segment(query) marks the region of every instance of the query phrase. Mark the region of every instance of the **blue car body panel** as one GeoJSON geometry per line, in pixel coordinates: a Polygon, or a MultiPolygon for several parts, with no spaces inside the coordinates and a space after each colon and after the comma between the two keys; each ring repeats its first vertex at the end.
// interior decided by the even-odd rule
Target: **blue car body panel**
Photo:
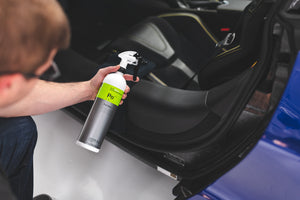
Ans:
{"type": "Polygon", "coordinates": [[[227,200],[281,200],[285,199],[292,200],[300,199],[300,52],[299,52],[291,75],[287,86],[280,102],[263,136],[256,146],[243,161],[202,192],[189,199],[190,200],[218,199],[227,200]]]}

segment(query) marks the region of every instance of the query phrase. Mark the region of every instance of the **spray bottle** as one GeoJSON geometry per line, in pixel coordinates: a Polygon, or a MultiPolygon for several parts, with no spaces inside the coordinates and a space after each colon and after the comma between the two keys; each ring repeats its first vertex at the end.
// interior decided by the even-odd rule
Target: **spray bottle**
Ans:
{"type": "Polygon", "coordinates": [[[122,98],[124,91],[126,87],[126,81],[123,76],[126,70],[128,64],[135,66],[134,75],[133,79],[136,80],[137,69],[140,61],[142,61],[141,57],[134,51],[126,51],[117,55],[121,58],[120,69],[116,72],[110,74],[105,77],[92,107],[87,118],[83,127],[80,135],[76,143],[80,146],[94,152],[99,152],[102,143],[104,139],[109,127],[111,123],[117,108],[122,98]]]}

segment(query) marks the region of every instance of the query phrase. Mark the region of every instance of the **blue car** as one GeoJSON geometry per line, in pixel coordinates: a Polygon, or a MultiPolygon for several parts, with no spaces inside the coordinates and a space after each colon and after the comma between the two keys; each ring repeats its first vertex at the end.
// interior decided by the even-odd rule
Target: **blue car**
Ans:
{"type": "Polygon", "coordinates": [[[279,104],[264,134],[250,154],[239,164],[202,192],[189,199],[192,200],[219,199],[241,199],[245,200],[258,199],[270,199],[274,200],[291,199],[298,199],[300,195],[300,176],[299,172],[300,164],[299,160],[300,152],[300,143],[299,139],[300,135],[300,95],[298,87],[300,79],[299,77],[300,67],[300,51],[299,53],[287,86],[279,104]]]}
{"type": "MultiPolygon", "coordinates": [[[[300,94],[298,89],[300,64],[300,0],[153,0],[87,1],[74,0],[61,2],[70,20],[72,31],[71,49],[59,53],[55,60],[61,71],[61,76],[55,81],[64,82],[86,80],[94,75],[100,67],[120,64],[119,53],[130,50],[136,51],[145,60],[137,73],[141,80],[137,83],[128,83],[131,87],[131,91],[123,106],[119,107],[108,132],[105,138],[155,169],[170,177],[179,181],[172,191],[176,200],[188,199],[192,200],[219,199],[233,200],[242,199],[299,199],[300,195],[300,164],[299,160],[300,146],[300,94]]],[[[64,109],[72,116],[84,123],[91,109],[92,102],[85,102],[64,109]]],[[[134,73],[130,65],[126,73],[134,73]]]]}

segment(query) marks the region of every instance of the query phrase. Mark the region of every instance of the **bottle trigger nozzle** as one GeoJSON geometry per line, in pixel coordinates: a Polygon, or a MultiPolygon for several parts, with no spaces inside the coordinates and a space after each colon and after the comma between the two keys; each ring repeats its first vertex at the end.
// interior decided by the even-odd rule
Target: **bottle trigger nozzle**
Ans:
{"type": "Polygon", "coordinates": [[[120,67],[126,69],[127,65],[133,65],[134,67],[133,80],[136,81],[137,75],[138,70],[140,66],[145,64],[148,62],[140,56],[137,52],[133,51],[126,51],[119,54],[117,56],[121,58],[120,67]]]}
{"type": "Polygon", "coordinates": [[[124,52],[123,52],[119,54],[118,55],[119,58],[121,58],[120,67],[124,68],[125,69],[126,69],[128,64],[132,65],[136,65],[138,64],[138,60],[134,55],[138,53],[134,51],[126,51],[124,52]]]}

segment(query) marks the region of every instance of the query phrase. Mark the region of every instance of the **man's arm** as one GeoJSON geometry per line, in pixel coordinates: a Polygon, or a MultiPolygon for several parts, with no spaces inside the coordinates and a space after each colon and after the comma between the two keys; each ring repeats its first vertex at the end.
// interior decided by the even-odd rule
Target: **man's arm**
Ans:
{"type": "Polygon", "coordinates": [[[70,105],[89,100],[92,93],[89,86],[89,82],[67,83],[61,83],[47,82],[39,79],[33,90],[21,100],[15,103],[4,108],[0,108],[0,115],[3,117],[11,117],[41,114],[59,109],[70,105]]]}
{"type": "MultiPolygon", "coordinates": [[[[31,115],[36,115],[45,113],[56,110],[78,103],[89,100],[94,100],[94,99],[103,80],[106,75],[119,69],[119,65],[115,67],[109,67],[101,69],[91,80],[83,82],[69,83],[61,83],[49,82],[41,80],[38,80],[35,86],[32,91],[21,100],[11,105],[4,108],[0,108],[0,117],[13,117],[31,115]]],[[[124,75],[126,80],[132,80],[132,75],[124,75]]],[[[127,87],[124,94],[123,98],[125,98],[127,93],[129,92],[129,88],[127,87]]]]}

